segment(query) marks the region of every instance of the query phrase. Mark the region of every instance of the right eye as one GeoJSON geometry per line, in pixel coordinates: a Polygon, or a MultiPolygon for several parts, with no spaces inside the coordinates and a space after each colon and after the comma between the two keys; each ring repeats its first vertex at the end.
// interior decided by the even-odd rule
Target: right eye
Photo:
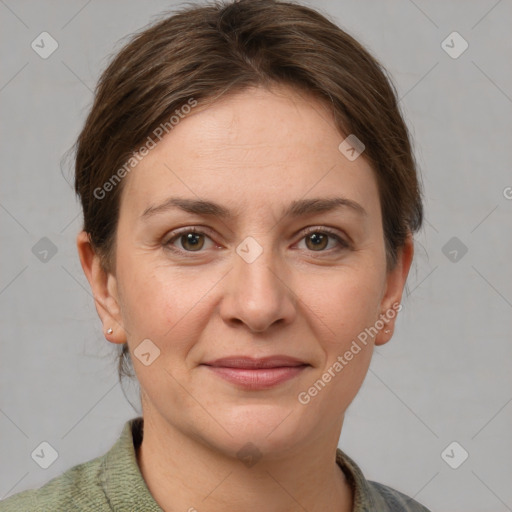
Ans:
{"type": "Polygon", "coordinates": [[[201,250],[205,244],[205,237],[210,240],[211,240],[205,233],[194,228],[185,228],[174,232],[174,235],[165,242],[164,246],[174,251],[181,252],[201,252],[201,250]],[[175,242],[178,242],[181,247],[176,247],[175,242]]]}

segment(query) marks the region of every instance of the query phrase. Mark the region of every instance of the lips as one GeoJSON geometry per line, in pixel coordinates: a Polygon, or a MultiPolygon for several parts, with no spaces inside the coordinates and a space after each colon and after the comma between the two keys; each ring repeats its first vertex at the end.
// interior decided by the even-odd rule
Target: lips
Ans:
{"type": "Polygon", "coordinates": [[[249,390],[258,390],[270,388],[296,377],[306,369],[310,365],[298,359],[288,356],[279,355],[263,358],[255,358],[244,356],[234,356],[213,360],[202,364],[217,376],[241,388],[249,390]]]}
{"type": "Polygon", "coordinates": [[[291,367],[306,365],[306,363],[298,359],[292,357],[279,355],[277,356],[271,356],[264,358],[254,358],[246,356],[233,356],[210,361],[202,364],[214,367],[220,367],[246,369],[261,369],[268,368],[291,367]]]}

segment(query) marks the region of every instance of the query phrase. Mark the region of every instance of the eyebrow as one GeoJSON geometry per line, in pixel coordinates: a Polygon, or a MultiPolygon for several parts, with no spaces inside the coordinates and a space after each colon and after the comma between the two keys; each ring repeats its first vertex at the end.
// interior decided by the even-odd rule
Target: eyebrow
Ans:
{"type": "MultiPolygon", "coordinates": [[[[150,206],[142,213],[141,218],[146,219],[173,209],[180,209],[188,213],[206,216],[214,216],[225,219],[233,218],[239,211],[234,212],[215,202],[204,200],[200,200],[176,197],[172,197],[158,205],[150,206]]],[[[361,216],[366,216],[367,212],[360,204],[350,199],[342,197],[334,197],[332,198],[322,198],[302,199],[293,201],[281,214],[285,217],[296,217],[342,209],[349,209],[361,216]]]]}

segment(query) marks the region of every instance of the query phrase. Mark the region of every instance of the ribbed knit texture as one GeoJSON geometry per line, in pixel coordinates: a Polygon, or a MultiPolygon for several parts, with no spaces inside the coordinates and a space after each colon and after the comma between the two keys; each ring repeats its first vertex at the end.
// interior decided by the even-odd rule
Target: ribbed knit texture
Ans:
{"type": "MultiPolygon", "coordinates": [[[[38,489],[23,491],[0,502],[0,512],[162,512],[147,488],[137,463],[135,448],[141,444],[143,433],[143,419],[139,417],[127,421],[119,438],[106,454],[71,468],[38,489]]],[[[358,466],[338,448],[336,456],[336,461],[343,471],[354,491],[354,505],[353,512],[429,512],[427,509],[408,497],[386,486],[366,480],[358,466]]]]}

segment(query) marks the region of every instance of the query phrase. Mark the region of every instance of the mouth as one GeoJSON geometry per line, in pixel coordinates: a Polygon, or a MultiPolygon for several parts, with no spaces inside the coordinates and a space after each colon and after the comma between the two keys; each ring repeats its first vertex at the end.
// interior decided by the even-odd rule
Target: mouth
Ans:
{"type": "Polygon", "coordinates": [[[243,356],[234,356],[206,362],[202,364],[217,376],[241,388],[249,390],[267,389],[278,385],[296,377],[302,373],[310,365],[302,361],[292,357],[279,355],[263,358],[255,358],[243,356]]]}

